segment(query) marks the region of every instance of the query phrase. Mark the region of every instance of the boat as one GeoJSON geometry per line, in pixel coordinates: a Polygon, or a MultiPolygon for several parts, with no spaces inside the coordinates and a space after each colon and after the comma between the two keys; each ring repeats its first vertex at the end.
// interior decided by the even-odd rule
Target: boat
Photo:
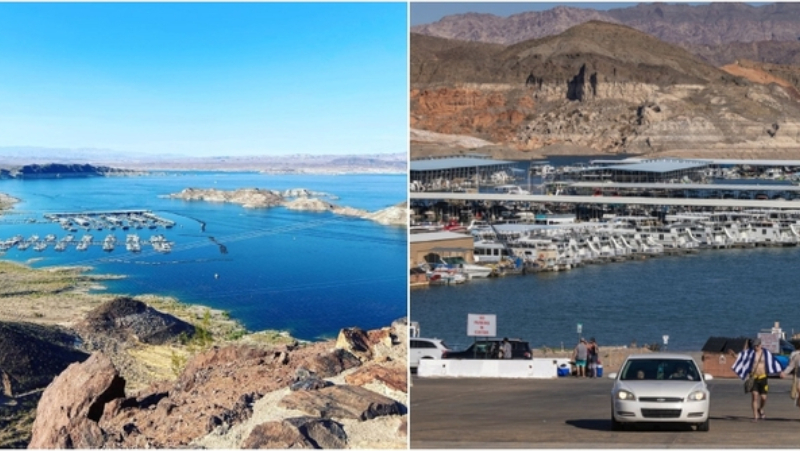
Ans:
{"type": "Polygon", "coordinates": [[[460,269],[462,273],[466,274],[470,278],[487,278],[492,272],[492,268],[485,266],[469,263],[465,261],[462,257],[443,257],[442,259],[447,265],[456,269],[460,269]]]}
{"type": "Polygon", "coordinates": [[[458,284],[466,282],[467,278],[465,275],[452,268],[450,268],[445,265],[439,265],[427,272],[430,285],[445,285],[458,284]]]}
{"type": "Polygon", "coordinates": [[[103,245],[103,250],[107,252],[110,252],[114,250],[116,241],[116,237],[113,235],[108,235],[105,239],[103,245]]]}
{"type": "Polygon", "coordinates": [[[44,251],[47,247],[47,243],[43,241],[38,241],[34,246],[34,250],[38,252],[40,252],[44,251]]]}

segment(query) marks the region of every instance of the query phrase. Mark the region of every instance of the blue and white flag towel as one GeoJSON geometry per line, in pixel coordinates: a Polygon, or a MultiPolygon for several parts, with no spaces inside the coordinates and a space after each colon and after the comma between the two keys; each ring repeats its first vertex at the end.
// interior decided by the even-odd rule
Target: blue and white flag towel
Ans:
{"type": "MultiPolygon", "coordinates": [[[[731,369],[743,380],[747,378],[751,371],[756,359],[755,350],[753,349],[748,349],[739,353],[731,369]]],[[[760,359],[766,363],[766,370],[768,375],[776,374],[782,371],[782,364],[773,356],[771,352],[765,349],[762,349],[763,355],[760,359]]]]}

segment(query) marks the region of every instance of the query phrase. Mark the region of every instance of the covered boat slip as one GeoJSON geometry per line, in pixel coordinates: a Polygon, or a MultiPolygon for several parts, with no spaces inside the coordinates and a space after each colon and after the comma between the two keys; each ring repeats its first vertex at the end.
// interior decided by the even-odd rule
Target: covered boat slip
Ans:
{"type": "Polygon", "coordinates": [[[470,157],[454,157],[414,160],[410,161],[410,182],[416,182],[426,186],[438,180],[445,180],[453,182],[476,179],[483,180],[488,179],[494,174],[500,172],[510,172],[517,162],[489,159],[472,156],[470,157]]]}
{"type": "Polygon", "coordinates": [[[672,180],[689,180],[698,181],[703,179],[705,169],[709,166],[708,162],[689,160],[643,160],[628,163],[588,168],[569,172],[570,177],[593,180],[602,179],[625,183],[649,183],[666,182],[672,180]]]}
{"type": "Polygon", "coordinates": [[[800,198],[800,186],[784,183],[759,184],[747,183],[722,184],[682,183],[626,183],[604,182],[584,182],[561,183],[560,187],[563,191],[571,195],[637,196],[654,197],[683,197],[706,198],[739,199],[753,199],[762,194],[770,199],[777,197],[788,199],[800,198]]]}
{"type": "Polygon", "coordinates": [[[629,196],[609,197],[604,196],[550,195],[512,195],[477,193],[425,192],[412,192],[409,196],[411,202],[423,200],[504,202],[525,202],[541,204],[583,204],[606,205],[611,204],[628,205],[672,206],[726,208],[800,209],[800,202],[781,200],[714,199],[687,198],[633,197],[629,196]]]}

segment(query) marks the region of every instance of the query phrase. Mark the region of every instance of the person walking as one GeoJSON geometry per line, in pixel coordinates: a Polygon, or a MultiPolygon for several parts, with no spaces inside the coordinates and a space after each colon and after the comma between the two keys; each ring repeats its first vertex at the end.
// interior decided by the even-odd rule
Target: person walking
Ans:
{"type": "Polygon", "coordinates": [[[796,406],[800,407],[800,383],[800,359],[800,343],[795,343],[795,349],[790,356],[790,360],[787,366],[780,374],[780,378],[784,378],[794,371],[794,379],[793,384],[795,384],[794,390],[792,392],[794,401],[796,406]]]}
{"type": "Polygon", "coordinates": [[[770,351],[762,348],[762,344],[760,339],[755,339],[752,344],[752,349],[746,344],[744,348],[737,356],[737,358],[732,367],[733,370],[743,381],[749,377],[754,378],[754,383],[751,390],[752,398],[753,422],[766,419],[765,408],[768,391],[768,375],[781,373],[782,368],[780,362],[777,361],[770,351]]]}
{"type": "Polygon", "coordinates": [[[573,359],[575,362],[578,377],[586,377],[586,369],[588,354],[588,348],[586,340],[583,338],[581,338],[573,353],[573,359]]]}
{"type": "Polygon", "coordinates": [[[594,337],[592,337],[589,341],[587,345],[588,355],[587,353],[588,376],[593,378],[597,377],[598,354],[599,350],[598,346],[594,337]]]}
{"type": "Polygon", "coordinates": [[[512,357],[512,346],[507,337],[503,339],[502,348],[501,346],[502,354],[502,358],[505,359],[511,359],[512,357]]]}

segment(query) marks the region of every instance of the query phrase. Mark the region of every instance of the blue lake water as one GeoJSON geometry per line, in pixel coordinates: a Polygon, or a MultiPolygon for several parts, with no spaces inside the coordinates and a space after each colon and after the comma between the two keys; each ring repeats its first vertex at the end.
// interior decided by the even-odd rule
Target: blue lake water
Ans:
{"type": "Polygon", "coordinates": [[[467,313],[497,314],[497,335],[527,339],[533,347],[572,348],[577,340],[577,324],[581,323],[584,337],[596,337],[600,345],[662,344],[662,335],[669,335],[668,348],[672,350],[698,351],[710,336],[753,337],[763,329],[770,329],[777,320],[787,335],[800,330],[800,312],[797,308],[800,285],[796,272],[800,265],[800,247],[716,250],[708,250],[685,256],[664,256],[646,260],[584,266],[568,272],[513,276],[500,279],[474,280],[458,286],[441,286],[411,291],[410,318],[419,322],[423,336],[442,338],[452,347],[464,349],[473,339],[466,336],[467,313]]]}
{"type": "MultiPolygon", "coordinates": [[[[291,331],[292,335],[304,339],[330,338],[342,327],[379,328],[407,313],[407,250],[405,229],[326,213],[290,211],[284,208],[246,209],[239,205],[192,202],[160,197],[190,187],[228,190],[253,187],[278,190],[305,188],[339,196],[334,204],[374,211],[406,201],[406,175],[266,175],[255,173],[188,172],[136,177],[40,180],[0,180],[0,191],[21,199],[12,213],[0,219],[0,240],[20,234],[24,236],[54,234],[60,239],[68,233],[52,223],[24,223],[27,218],[41,219],[44,213],[146,209],[176,222],[174,229],[143,230],[89,231],[97,242],[112,232],[120,242],[111,254],[94,245],[82,253],[73,248],[58,253],[51,246],[43,252],[10,250],[1,258],[22,262],[41,257],[30,265],[36,267],[71,264],[93,266],[96,273],[124,274],[126,279],[104,282],[110,292],[124,294],[155,294],[175,296],[182,301],[224,309],[251,330],[275,329],[291,331]],[[139,255],[124,250],[125,235],[136,231],[144,240],[159,232],[175,243],[172,253],[160,254],[144,249],[139,255]],[[223,253],[218,243],[224,245],[228,253],[223,253]]],[[[73,234],[78,241],[86,232],[80,229],[73,234]]]]}

